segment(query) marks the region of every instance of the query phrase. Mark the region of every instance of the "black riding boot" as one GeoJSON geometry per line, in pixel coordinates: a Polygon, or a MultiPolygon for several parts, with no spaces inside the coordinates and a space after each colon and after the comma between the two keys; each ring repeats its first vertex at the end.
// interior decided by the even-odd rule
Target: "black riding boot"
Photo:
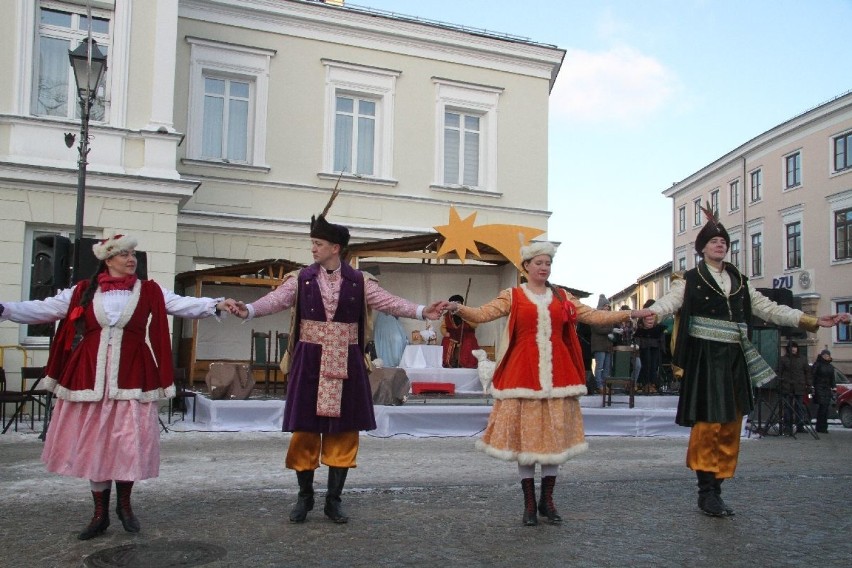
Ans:
{"type": "Polygon", "coordinates": [[[542,478],[541,487],[541,493],[538,505],[538,512],[547,519],[550,523],[557,524],[562,522],[562,518],[558,513],[553,502],[552,496],[556,480],[556,476],[546,476],[542,478]]]}
{"type": "Polygon", "coordinates": [[[522,521],[525,526],[534,526],[538,524],[538,521],[536,513],[536,501],[534,479],[532,478],[526,478],[521,480],[524,497],[524,511],[522,521]]]}
{"type": "Polygon", "coordinates": [[[110,487],[102,491],[92,491],[94,503],[94,514],[88,526],[78,535],[78,539],[83,540],[88,540],[103,533],[110,524],[109,513],[110,487]]]}
{"type": "Polygon", "coordinates": [[[725,515],[725,509],[716,493],[716,480],[715,476],[712,472],[698,471],[696,470],[698,490],[698,506],[706,515],[720,517],[725,515]]]}
{"type": "Polygon", "coordinates": [[[305,471],[296,471],[299,487],[298,499],[290,513],[289,520],[295,523],[300,523],[306,521],[307,513],[313,509],[314,505],[314,491],[313,487],[314,475],[314,470],[309,470],[305,471]]]}
{"type": "Polygon", "coordinates": [[[348,471],[348,468],[334,467],[329,467],[328,482],[328,488],[324,510],[325,515],[331,520],[338,524],[347,523],[349,519],[342,510],[341,505],[341,495],[345,482],[348,471]]]}
{"type": "Polygon", "coordinates": [[[136,533],[140,531],[140,524],[133,512],[131,506],[131,495],[133,482],[116,481],[117,497],[116,512],[124,527],[127,532],[136,533]]]}
{"type": "Polygon", "coordinates": [[[721,485],[724,479],[716,478],[714,482],[714,492],[721,506],[724,510],[727,516],[732,516],[735,514],[733,510],[725,504],[721,496],[721,485]]]}

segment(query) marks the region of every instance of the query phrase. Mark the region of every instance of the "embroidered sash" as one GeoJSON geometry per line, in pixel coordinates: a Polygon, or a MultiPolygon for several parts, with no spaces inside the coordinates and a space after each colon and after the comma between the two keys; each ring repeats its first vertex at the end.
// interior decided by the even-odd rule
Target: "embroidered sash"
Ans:
{"type": "Polygon", "coordinates": [[[739,343],[743,350],[750,379],[754,386],[760,387],[767,383],[776,376],[775,372],[762,357],[747,337],[747,324],[696,316],[691,316],[688,331],[690,336],[701,339],[725,343],[739,343]]]}
{"type": "Polygon", "coordinates": [[[348,323],[306,320],[302,320],[300,326],[300,341],[321,345],[321,358],[316,412],[318,416],[333,417],[340,417],[343,386],[343,380],[348,379],[348,345],[358,344],[358,328],[357,323],[348,323]]]}

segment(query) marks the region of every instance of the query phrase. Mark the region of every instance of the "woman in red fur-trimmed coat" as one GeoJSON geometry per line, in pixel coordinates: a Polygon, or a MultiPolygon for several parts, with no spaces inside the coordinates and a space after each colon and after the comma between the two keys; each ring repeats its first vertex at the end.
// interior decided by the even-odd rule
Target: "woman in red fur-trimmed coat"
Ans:
{"type": "Polygon", "coordinates": [[[62,319],[52,346],[43,383],[58,397],[41,457],[50,472],[89,479],[95,506],[94,517],[78,537],[86,540],[103,533],[109,525],[109,499],[113,479],[117,490],[116,512],[127,532],[139,532],[140,525],[131,508],[130,497],[134,481],[156,477],[159,472],[158,400],[174,396],[171,342],[167,319],[168,314],[197,319],[217,314],[226,306],[220,299],[183,297],[170,292],[153,281],[137,279],[136,239],[125,235],[117,235],[95,244],[93,251],[101,263],[91,280],[83,281],[51,298],[41,301],[10,302],[2,304],[0,319],[28,324],[47,323],[62,319]]]}
{"type": "Polygon", "coordinates": [[[476,309],[451,302],[448,310],[471,322],[483,323],[507,316],[507,324],[496,353],[497,363],[490,390],[495,400],[483,438],[477,442],[477,448],[496,458],[517,462],[524,495],[523,523],[530,526],[538,523],[536,509],[552,523],[562,522],[552,498],[559,465],[587,449],[579,400],[586,392],[584,364],[575,329],[577,321],[594,325],[613,325],[628,319],[630,311],[609,312],[595,310],[585,305],[563,289],[551,286],[548,281],[555,249],[551,243],[543,242],[521,247],[522,266],[528,281],[517,287],[505,290],[494,300],[476,309]],[[541,494],[537,506],[534,481],[536,462],[541,466],[541,494]]]}

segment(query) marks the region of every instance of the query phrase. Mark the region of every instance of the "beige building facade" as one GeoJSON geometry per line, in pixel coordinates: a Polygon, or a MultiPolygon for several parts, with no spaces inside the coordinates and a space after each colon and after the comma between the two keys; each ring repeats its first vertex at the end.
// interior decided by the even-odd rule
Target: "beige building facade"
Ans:
{"type": "MultiPolygon", "coordinates": [[[[663,192],[665,196],[672,199],[674,227],[673,246],[673,271],[678,272],[694,267],[698,259],[694,247],[695,238],[706,220],[698,207],[709,202],[730,234],[731,244],[728,260],[737,266],[756,288],[789,290],[806,313],[821,314],[852,311],[852,91],[816,107],[757,136],[663,192]]],[[[805,342],[811,361],[824,347],[831,350],[837,366],[847,374],[852,372],[852,326],[843,325],[809,334],[805,342]]]]}
{"type": "MultiPolygon", "coordinates": [[[[548,99],[566,52],[528,39],[426,21],[334,2],[239,0],[6,0],[0,26],[0,70],[10,86],[0,91],[0,298],[7,301],[32,298],[34,257],[40,236],[56,234],[73,238],[78,173],[76,145],[66,146],[66,134],[80,135],[79,107],[67,53],[91,33],[108,58],[108,70],[93,109],[83,234],[94,239],[125,231],[136,235],[148,259],[148,276],[171,288],[176,273],[267,258],[311,262],[307,238],[311,216],[320,212],[338,183],[341,190],[328,216],[351,228],[353,243],[418,234],[447,223],[451,205],[464,217],[477,212],[476,224],[509,223],[545,229],[550,215],[547,198],[548,99]]],[[[0,324],[0,344],[25,346],[32,364],[44,363],[48,338],[20,325],[0,324]]],[[[429,290],[415,290],[408,297],[425,303],[429,290]]]]}

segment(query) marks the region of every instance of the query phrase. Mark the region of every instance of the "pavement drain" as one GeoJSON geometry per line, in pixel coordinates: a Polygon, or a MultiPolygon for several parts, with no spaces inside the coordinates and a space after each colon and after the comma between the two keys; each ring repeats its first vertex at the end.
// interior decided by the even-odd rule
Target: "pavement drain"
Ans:
{"type": "Polygon", "coordinates": [[[227,555],[227,550],[219,546],[197,541],[173,541],[161,540],[142,544],[132,544],[109,548],[97,552],[87,557],[84,561],[84,566],[91,568],[151,568],[184,567],[201,566],[223,558],[227,555]]]}

